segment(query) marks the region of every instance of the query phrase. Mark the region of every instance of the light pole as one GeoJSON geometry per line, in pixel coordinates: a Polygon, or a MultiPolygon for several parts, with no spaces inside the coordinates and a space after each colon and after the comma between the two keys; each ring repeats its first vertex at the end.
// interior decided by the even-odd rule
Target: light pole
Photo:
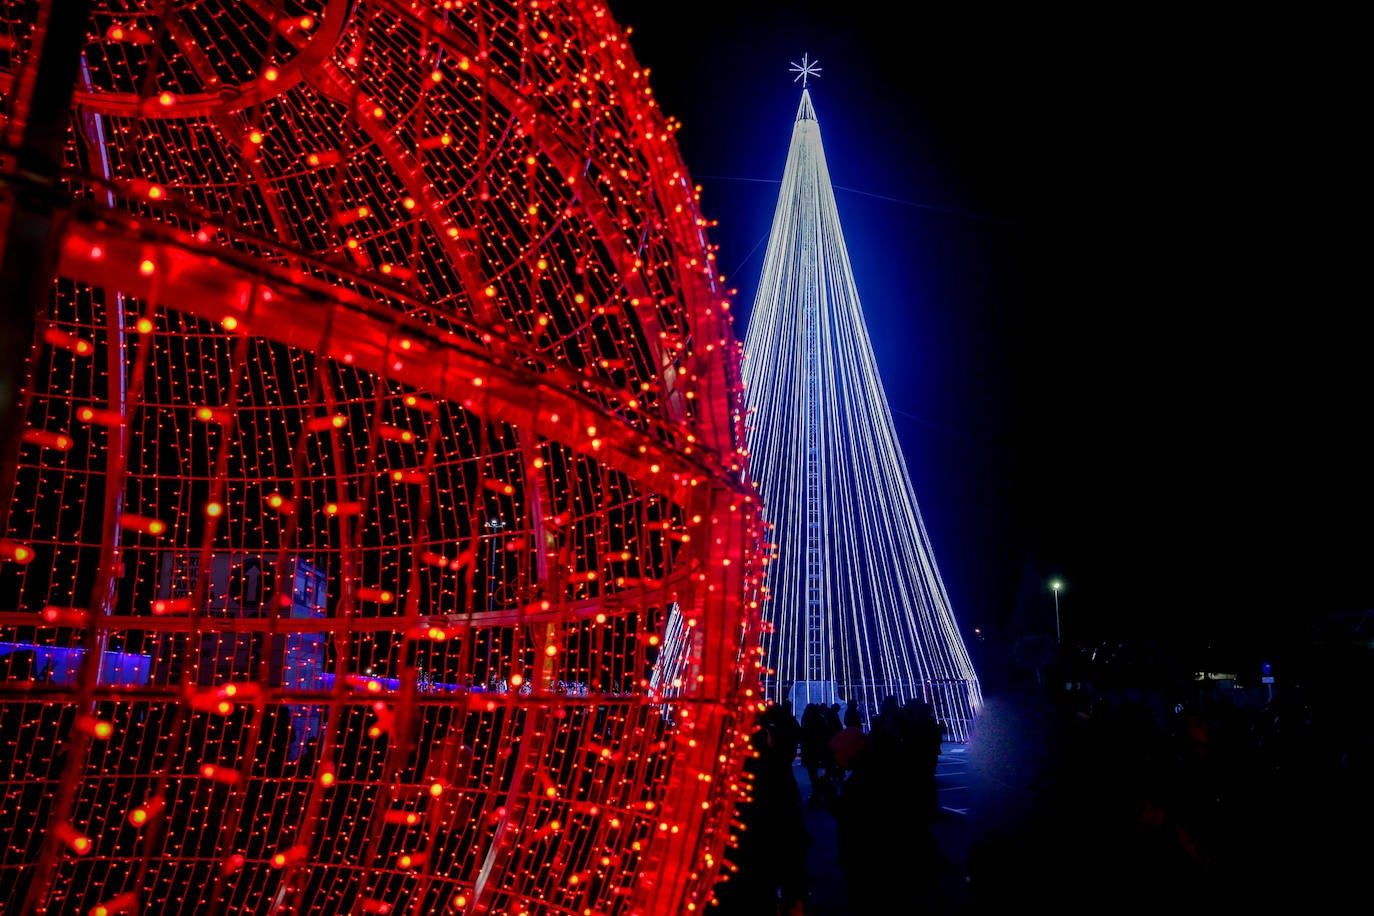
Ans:
{"type": "MultiPolygon", "coordinates": [[[[483,525],[492,534],[488,549],[489,553],[488,575],[486,585],[488,596],[488,612],[494,610],[495,586],[495,565],[499,533],[506,527],[506,523],[500,516],[494,516],[485,520],[483,525]]],[[[495,676],[492,672],[497,652],[494,637],[494,627],[489,625],[486,631],[486,639],[488,647],[487,663],[488,667],[486,678],[489,687],[495,689],[495,676]]]]}
{"type": "Polygon", "coordinates": [[[1051,588],[1054,595],[1056,626],[1057,642],[1062,645],[1062,632],[1060,620],[1059,603],[1058,599],[1059,593],[1063,586],[1063,582],[1057,579],[1051,582],[1051,588]]]}
{"type": "Polygon", "coordinates": [[[497,552],[498,534],[506,527],[506,523],[501,517],[495,516],[486,520],[483,525],[493,534],[489,547],[489,569],[487,585],[488,595],[488,611],[494,610],[494,603],[495,589],[494,585],[495,575],[494,571],[497,552]]]}

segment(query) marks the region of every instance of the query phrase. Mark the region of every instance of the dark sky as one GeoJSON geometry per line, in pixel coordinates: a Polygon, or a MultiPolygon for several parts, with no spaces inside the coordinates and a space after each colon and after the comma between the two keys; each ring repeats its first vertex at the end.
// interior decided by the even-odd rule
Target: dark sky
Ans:
{"type": "Polygon", "coordinates": [[[1248,644],[1281,642],[1314,615],[1374,608],[1374,491],[1371,487],[1369,283],[1354,270],[1367,209],[1357,198],[1358,126],[1369,104],[1357,96],[1355,25],[1338,19],[1267,18],[1254,6],[1228,20],[1145,7],[1102,14],[966,4],[910,4],[901,22],[871,3],[657,2],[612,2],[663,109],[685,123],[677,138],[710,218],[744,337],[800,93],[788,66],[807,52],[824,71],[810,86],[866,319],[924,519],[961,626],[1007,627],[1019,600],[1053,627],[1050,575],[1065,578],[1061,607],[1066,633],[1248,644]]]}

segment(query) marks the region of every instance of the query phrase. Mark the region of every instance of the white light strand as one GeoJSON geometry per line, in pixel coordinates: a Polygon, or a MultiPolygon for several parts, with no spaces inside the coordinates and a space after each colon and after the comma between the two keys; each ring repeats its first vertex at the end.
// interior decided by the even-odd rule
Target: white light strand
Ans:
{"type": "Polygon", "coordinates": [[[661,714],[665,719],[670,717],[672,704],[667,701],[682,694],[682,681],[687,670],[691,646],[688,633],[678,603],[672,602],[665,622],[658,655],[650,674],[649,695],[665,701],[658,705],[661,714]]]}
{"type": "Polygon", "coordinates": [[[841,698],[855,700],[868,716],[874,714],[885,695],[929,700],[957,738],[982,707],[981,690],[940,576],[890,414],[847,253],[814,110],[805,88],[795,124],[758,290],[745,341],[743,373],[749,410],[748,441],[751,477],[757,482],[778,554],[768,567],[766,616],[774,631],[764,635],[769,699],[788,700],[791,684],[834,681],[841,698]]]}

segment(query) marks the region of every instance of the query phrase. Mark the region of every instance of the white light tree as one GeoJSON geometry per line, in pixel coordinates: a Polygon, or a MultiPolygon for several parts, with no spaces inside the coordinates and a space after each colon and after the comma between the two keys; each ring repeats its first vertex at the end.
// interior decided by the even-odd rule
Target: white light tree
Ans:
{"type": "Polygon", "coordinates": [[[761,495],[776,554],[768,566],[764,641],[769,699],[790,699],[799,715],[807,703],[855,700],[867,716],[876,712],[885,696],[930,701],[954,740],[963,740],[982,703],[981,689],[939,573],[887,403],[847,253],[817,121],[805,80],[820,70],[805,58],[793,68],[804,84],[757,293],[745,340],[743,374],[750,417],[747,434],[751,475],[761,495]]]}

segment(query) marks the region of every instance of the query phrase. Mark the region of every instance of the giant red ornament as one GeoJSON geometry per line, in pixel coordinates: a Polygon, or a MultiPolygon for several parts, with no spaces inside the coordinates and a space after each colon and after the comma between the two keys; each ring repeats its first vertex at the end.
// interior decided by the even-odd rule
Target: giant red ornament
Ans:
{"type": "Polygon", "coordinates": [[[725,861],[758,694],[759,508],[746,477],[737,345],[697,192],[624,32],[597,1],[231,0],[137,4],[46,0],[0,11],[4,151],[0,166],[0,288],[5,289],[0,496],[0,774],[0,911],[19,913],[250,913],[675,914],[705,910],[725,861]]]}

